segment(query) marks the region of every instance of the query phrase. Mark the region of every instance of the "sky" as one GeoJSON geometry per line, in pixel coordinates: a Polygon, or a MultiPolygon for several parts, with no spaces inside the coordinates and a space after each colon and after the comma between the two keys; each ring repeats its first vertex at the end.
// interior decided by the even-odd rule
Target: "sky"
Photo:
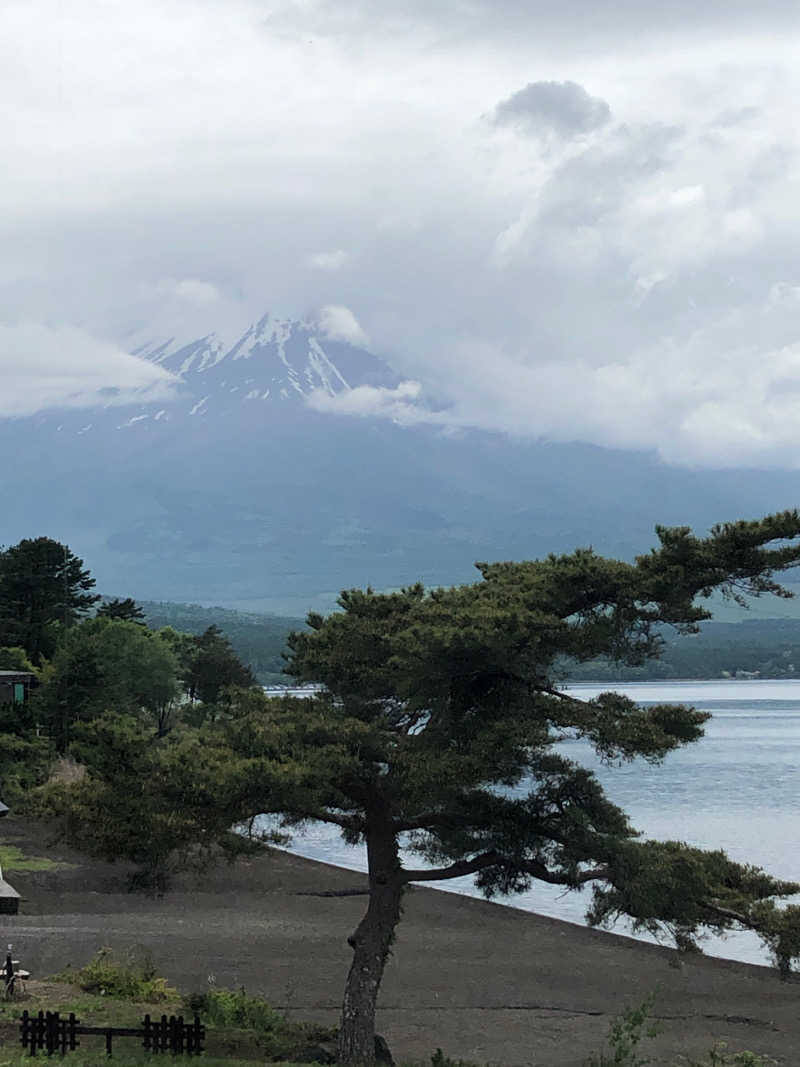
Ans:
{"type": "Polygon", "coordinates": [[[164,370],[135,357],[133,339],[235,331],[265,312],[316,319],[323,335],[362,345],[389,360],[405,381],[395,390],[360,389],[335,401],[313,400],[344,418],[369,415],[439,424],[445,433],[476,427],[521,437],[654,451],[667,463],[704,467],[800,466],[800,134],[800,17],[794,0],[673,0],[437,0],[126,0],[4,0],[0,14],[3,164],[0,179],[0,417],[145,395],[161,403],[175,385],[164,370]]]}

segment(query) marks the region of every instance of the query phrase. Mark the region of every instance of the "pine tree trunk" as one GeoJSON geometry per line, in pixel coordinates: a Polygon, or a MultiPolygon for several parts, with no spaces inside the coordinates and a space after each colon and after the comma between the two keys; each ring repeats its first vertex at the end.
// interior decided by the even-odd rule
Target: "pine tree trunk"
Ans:
{"type": "Polygon", "coordinates": [[[371,819],[367,837],[369,868],[370,896],[367,912],[355,932],[348,940],[355,952],[345,987],[337,1050],[337,1062],[348,1067],[373,1067],[375,1060],[375,1012],[378,993],[396,926],[401,914],[401,903],[404,887],[399,878],[400,868],[396,836],[387,817],[371,819]]]}

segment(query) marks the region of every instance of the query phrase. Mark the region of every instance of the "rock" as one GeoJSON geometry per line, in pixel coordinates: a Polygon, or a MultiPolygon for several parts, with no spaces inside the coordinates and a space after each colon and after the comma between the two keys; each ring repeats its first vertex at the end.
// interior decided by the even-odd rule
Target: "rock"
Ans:
{"type": "MultiPolygon", "coordinates": [[[[297,1049],[292,1054],[293,1062],[302,1064],[318,1063],[329,1065],[336,1063],[334,1054],[322,1045],[316,1044],[310,1044],[297,1049]]],[[[383,1067],[396,1067],[388,1045],[383,1036],[375,1034],[375,1057],[376,1065],[383,1067]]]]}
{"type": "Polygon", "coordinates": [[[375,1034],[375,1058],[376,1064],[382,1064],[388,1067],[394,1067],[394,1061],[391,1052],[385,1039],[380,1034],[375,1034]]]}
{"type": "Polygon", "coordinates": [[[319,1063],[327,1065],[335,1063],[335,1056],[327,1049],[321,1045],[312,1044],[300,1048],[293,1052],[292,1057],[294,1062],[303,1064],[308,1063],[319,1063]]]}

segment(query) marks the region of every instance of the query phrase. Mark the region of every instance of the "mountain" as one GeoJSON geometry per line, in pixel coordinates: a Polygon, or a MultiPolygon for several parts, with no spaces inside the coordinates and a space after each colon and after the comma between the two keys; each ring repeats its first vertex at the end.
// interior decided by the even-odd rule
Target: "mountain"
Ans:
{"type": "Polygon", "coordinates": [[[469,581],[475,559],[529,558],[586,544],[625,558],[652,545],[655,522],[706,528],[713,523],[800,504],[800,477],[782,472],[682,470],[665,466],[653,456],[585,446],[524,442],[481,432],[446,434],[431,425],[399,426],[391,421],[323,414],[306,403],[314,389],[333,396],[361,385],[394,386],[399,378],[387,364],[355,346],[325,338],[313,324],[265,316],[229,341],[213,333],[196,338],[129,339],[129,349],[169,370],[178,379],[173,398],[156,405],[106,403],[93,409],[51,411],[29,417],[0,421],[0,493],[4,502],[1,543],[44,534],[65,541],[86,561],[104,592],[153,600],[191,601],[296,616],[310,608],[329,609],[341,588],[359,584],[389,589],[421,579],[429,584],[469,581]]]}
{"type": "MultiPolygon", "coordinates": [[[[185,382],[189,388],[184,396],[191,401],[188,414],[206,416],[213,407],[215,416],[241,412],[243,406],[249,405],[257,409],[268,401],[272,404],[303,403],[315,389],[332,397],[357,385],[395,385],[396,378],[387,366],[375,357],[352,346],[320,339],[311,323],[277,319],[267,314],[251,326],[230,347],[215,332],[184,344],[174,341],[145,343],[134,348],[133,353],[156,363],[185,382]]],[[[175,413],[162,407],[156,412],[142,411],[136,418],[171,418],[175,413]]],[[[184,414],[187,410],[184,404],[176,410],[184,414]]]]}

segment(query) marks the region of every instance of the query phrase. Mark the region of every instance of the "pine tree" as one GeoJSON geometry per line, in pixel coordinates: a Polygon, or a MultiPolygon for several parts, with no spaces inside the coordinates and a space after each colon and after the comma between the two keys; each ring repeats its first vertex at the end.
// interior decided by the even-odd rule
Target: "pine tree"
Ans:
{"type": "Polygon", "coordinates": [[[105,601],[97,610],[97,617],[109,618],[122,621],[134,622],[141,625],[145,625],[145,613],[131,597],[122,599],[114,598],[105,601]]]}
{"type": "Polygon", "coordinates": [[[184,684],[191,701],[198,700],[205,704],[215,704],[220,698],[222,691],[230,687],[248,687],[256,684],[256,679],[249,667],[241,661],[234,651],[228,639],[216,625],[212,625],[202,633],[194,637],[184,678],[184,684]]]}
{"type": "Polygon", "coordinates": [[[36,666],[54,653],[59,629],[71,626],[101,598],[91,592],[95,582],[81,560],[65,545],[46,537],[34,539],[24,539],[16,545],[0,551],[0,645],[23,647],[36,666]]]}
{"type": "MultiPolygon", "coordinates": [[[[772,898],[790,895],[800,888],[729,860],[723,852],[707,852],[676,841],[641,842],[625,813],[607,799],[596,777],[556,748],[562,738],[584,737],[606,761],[661,760],[676,748],[701,739],[708,715],[678,704],[644,708],[614,691],[584,702],[559,688],[558,662],[599,657],[635,665],[658,656],[664,623],[691,633],[710,612],[694,601],[717,590],[738,600],[767,593],[790,595],[772,576],[800,561],[800,514],[794,512],[716,527],[708,539],[697,539],[687,528],[657,530],[661,546],[631,564],[599,557],[590,550],[528,563],[479,564],[480,582],[427,592],[419,585],[387,596],[355,590],[342,595],[338,614],[309,617],[310,631],[292,635],[289,671],[299,680],[323,683],[326,691],[314,702],[286,702],[277,711],[261,713],[263,746],[263,810],[283,811],[287,825],[310,819],[338,825],[348,841],[366,843],[370,903],[351,939],[353,958],[344,994],[338,1053],[341,1064],[373,1063],[375,1001],[408,884],[473,875],[486,896],[524,891],[535,879],[573,889],[589,884],[595,887],[589,920],[597,924],[623,913],[641,927],[669,930],[683,948],[693,944],[698,929],[755,928],[771,947],[784,972],[800,951],[800,908],[776,909],[772,898]],[[400,839],[433,866],[409,870],[400,862],[400,839]],[[278,774],[267,769],[280,752],[293,754],[278,774]]],[[[241,750],[258,759],[258,713],[234,722],[241,750]]]]}

